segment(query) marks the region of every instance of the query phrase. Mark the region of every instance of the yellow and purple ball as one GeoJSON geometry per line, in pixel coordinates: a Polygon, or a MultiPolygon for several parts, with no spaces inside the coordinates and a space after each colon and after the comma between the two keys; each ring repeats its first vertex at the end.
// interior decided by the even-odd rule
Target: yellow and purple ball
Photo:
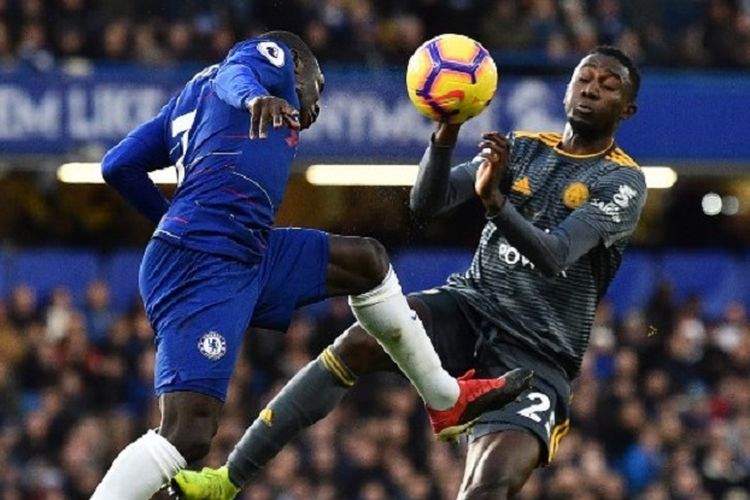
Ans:
{"type": "Polygon", "coordinates": [[[409,98],[420,112],[434,121],[454,123],[462,123],[480,113],[488,106],[495,94],[498,80],[497,68],[489,52],[478,42],[467,36],[455,34],[442,34],[422,44],[410,58],[406,74],[406,80],[409,98]]]}

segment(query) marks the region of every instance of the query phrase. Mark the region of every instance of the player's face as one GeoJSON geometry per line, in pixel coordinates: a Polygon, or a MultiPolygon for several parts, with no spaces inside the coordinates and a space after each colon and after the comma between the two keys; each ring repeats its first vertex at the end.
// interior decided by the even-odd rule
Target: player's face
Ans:
{"type": "Polygon", "coordinates": [[[316,121],[320,111],[319,100],[324,87],[325,79],[316,60],[311,67],[305,67],[303,62],[297,68],[297,92],[300,103],[300,124],[302,129],[308,128],[316,121]]]}
{"type": "Polygon", "coordinates": [[[567,89],[564,101],[566,116],[574,131],[586,135],[595,136],[614,132],[619,122],[635,114],[636,107],[632,100],[632,85],[628,70],[615,58],[600,54],[593,54],[584,58],[576,68],[567,89]]]}

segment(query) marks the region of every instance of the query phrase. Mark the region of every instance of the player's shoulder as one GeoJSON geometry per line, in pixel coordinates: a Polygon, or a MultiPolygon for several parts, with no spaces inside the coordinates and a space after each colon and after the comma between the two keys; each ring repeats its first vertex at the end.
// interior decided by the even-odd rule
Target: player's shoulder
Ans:
{"type": "Polygon", "coordinates": [[[279,68],[285,66],[287,62],[292,61],[290,49],[281,41],[273,40],[261,37],[257,37],[238,42],[230,50],[227,56],[227,60],[246,58],[254,59],[259,58],[266,61],[279,68]]]}
{"type": "Polygon", "coordinates": [[[532,132],[520,130],[510,132],[509,136],[512,142],[513,157],[516,159],[529,159],[538,155],[546,155],[553,151],[560,142],[563,134],[551,132],[532,132]]]}
{"type": "Polygon", "coordinates": [[[522,143],[538,143],[553,148],[559,144],[562,139],[562,134],[555,132],[534,132],[519,130],[511,132],[513,139],[522,143]]]}
{"type": "Polygon", "coordinates": [[[619,147],[614,147],[599,160],[602,167],[600,171],[603,180],[614,182],[628,182],[645,188],[645,176],[642,170],[636,161],[628,155],[619,147]]]}
{"type": "Polygon", "coordinates": [[[615,147],[604,156],[604,160],[613,163],[618,166],[633,169],[640,170],[639,164],[630,156],[623,150],[619,147],[615,147]]]}

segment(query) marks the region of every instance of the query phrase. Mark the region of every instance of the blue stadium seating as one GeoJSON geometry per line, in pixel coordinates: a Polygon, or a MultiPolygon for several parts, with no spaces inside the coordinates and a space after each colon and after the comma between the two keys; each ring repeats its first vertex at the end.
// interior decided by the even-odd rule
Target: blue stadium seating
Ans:
{"type": "Polygon", "coordinates": [[[407,249],[396,253],[392,260],[394,268],[402,285],[403,290],[407,293],[431,288],[443,284],[449,274],[466,270],[472,259],[472,251],[464,248],[422,248],[420,249],[407,249]]]}
{"type": "Polygon", "coordinates": [[[61,286],[67,287],[72,292],[74,299],[78,304],[82,304],[85,299],[85,292],[88,284],[99,277],[99,258],[94,252],[74,249],[28,249],[16,253],[5,255],[9,260],[7,279],[9,286],[14,287],[21,284],[28,284],[34,287],[41,298],[45,298],[54,287],[61,286]]]}
{"type": "Polygon", "coordinates": [[[618,312],[625,312],[632,309],[644,307],[648,302],[657,283],[658,273],[653,255],[643,251],[626,251],[620,268],[609,288],[606,297],[618,312]]]}
{"type": "Polygon", "coordinates": [[[139,297],[138,284],[138,273],[141,260],[143,253],[143,249],[126,249],[114,252],[103,259],[102,268],[102,276],[111,286],[111,299],[113,308],[120,313],[128,311],[133,305],[135,300],[139,297]]]}
{"type": "MultiPolygon", "coordinates": [[[[647,251],[634,249],[625,253],[621,269],[606,295],[619,315],[632,308],[639,308],[645,306],[658,282],[665,279],[673,284],[676,303],[681,303],[693,293],[702,296],[705,312],[710,319],[721,316],[728,303],[734,300],[742,301],[750,308],[750,252],[742,255],[721,251],[686,252],[682,251],[647,251]]],[[[69,287],[78,305],[83,304],[87,284],[95,279],[103,279],[110,284],[113,309],[119,312],[128,311],[138,294],[137,281],[142,249],[121,249],[105,256],[89,250],[52,248],[0,252],[0,297],[6,297],[12,288],[23,283],[33,285],[43,302],[51,289],[57,286],[69,287]]],[[[426,289],[443,284],[450,273],[464,271],[471,262],[472,250],[463,248],[408,248],[394,254],[393,264],[406,293],[426,289]]]]}
{"type": "Polygon", "coordinates": [[[675,298],[679,304],[693,294],[702,297],[705,313],[710,317],[720,317],[728,303],[732,301],[742,301],[746,299],[749,276],[743,269],[741,256],[723,252],[712,251],[686,252],[669,251],[662,254],[658,267],[661,272],[661,277],[673,283],[675,298]]]}

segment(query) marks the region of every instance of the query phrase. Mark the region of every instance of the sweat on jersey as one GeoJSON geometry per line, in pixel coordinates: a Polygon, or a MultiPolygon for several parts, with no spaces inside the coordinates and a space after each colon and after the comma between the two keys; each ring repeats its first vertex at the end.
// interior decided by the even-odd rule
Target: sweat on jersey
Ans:
{"type": "MultiPolygon", "coordinates": [[[[511,147],[508,168],[507,199],[498,215],[488,220],[471,264],[466,272],[449,276],[446,288],[461,297],[514,341],[543,356],[563,369],[571,379],[577,376],[587,346],[596,307],[616,273],[629,238],[635,228],[646,199],[645,177],[637,164],[614,144],[600,153],[591,155],[573,155],[560,150],[561,134],[510,133],[511,147]]],[[[450,168],[452,148],[432,145],[427,149],[420,165],[420,173],[412,192],[412,209],[430,214],[442,212],[474,197],[474,182],[477,170],[484,160],[480,158],[450,168]]]]}
{"type": "Polygon", "coordinates": [[[298,109],[299,103],[295,88],[294,64],[291,52],[284,44],[266,39],[253,39],[236,44],[221,63],[206,68],[191,79],[179,94],[170,100],[157,116],[133,130],[102,159],[102,172],[105,180],[142,214],[158,224],[153,236],[177,245],[252,263],[261,261],[268,235],[284,193],[298,141],[298,133],[286,127],[270,129],[267,139],[249,139],[251,114],[246,109],[247,102],[257,96],[270,95],[281,97],[298,109]],[[170,204],[146,174],[172,165],[176,166],[178,187],[170,204]]]}

